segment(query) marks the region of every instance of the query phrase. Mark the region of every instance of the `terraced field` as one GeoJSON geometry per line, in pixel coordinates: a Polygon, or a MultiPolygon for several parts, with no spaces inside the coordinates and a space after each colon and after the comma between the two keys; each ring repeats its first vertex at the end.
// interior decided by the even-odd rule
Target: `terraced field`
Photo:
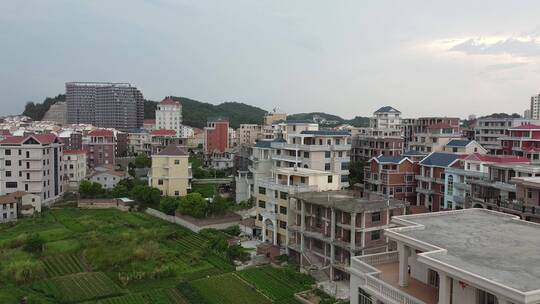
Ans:
{"type": "Polygon", "coordinates": [[[203,297],[208,304],[261,304],[272,303],[272,301],[247,284],[232,273],[225,274],[191,282],[191,284],[196,291],[203,297]]]}
{"type": "Polygon", "coordinates": [[[79,256],[75,254],[67,254],[65,255],[51,256],[43,259],[43,263],[48,276],[50,277],[61,276],[69,274],[81,273],[86,271],[86,267],[79,256]]]}
{"type": "Polygon", "coordinates": [[[167,290],[154,290],[144,293],[131,294],[118,297],[109,298],[102,300],[98,301],[97,304],[189,304],[175,288],[167,290]]]}

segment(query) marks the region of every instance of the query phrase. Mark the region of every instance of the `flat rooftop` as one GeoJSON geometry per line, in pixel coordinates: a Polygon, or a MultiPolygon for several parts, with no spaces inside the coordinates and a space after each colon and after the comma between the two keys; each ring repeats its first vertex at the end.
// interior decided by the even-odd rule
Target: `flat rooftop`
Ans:
{"type": "Polygon", "coordinates": [[[382,198],[383,197],[373,195],[365,197],[360,197],[353,191],[340,190],[342,191],[307,192],[299,193],[293,196],[298,199],[304,200],[309,203],[319,205],[326,207],[332,207],[339,210],[347,212],[377,211],[383,209],[389,208],[393,209],[406,207],[407,203],[403,201],[391,199],[387,200],[382,198]]]}
{"type": "Polygon", "coordinates": [[[394,217],[393,221],[402,224],[404,219],[414,226],[389,229],[390,234],[403,235],[443,249],[448,251],[426,252],[424,256],[466,272],[471,273],[484,279],[498,283],[522,292],[528,292],[540,289],[540,225],[520,220],[512,215],[481,209],[467,209],[463,210],[432,213],[394,217]]]}
{"type": "Polygon", "coordinates": [[[278,168],[274,170],[275,173],[285,175],[305,176],[326,175],[334,175],[333,173],[320,170],[317,170],[305,168],[297,168],[287,167],[285,168],[278,168]]]}

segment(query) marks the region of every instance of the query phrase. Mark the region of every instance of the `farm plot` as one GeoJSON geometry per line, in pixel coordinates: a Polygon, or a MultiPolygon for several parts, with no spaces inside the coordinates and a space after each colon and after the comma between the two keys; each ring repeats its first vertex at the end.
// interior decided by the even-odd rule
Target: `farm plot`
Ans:
{"type": "Polygon", "coordinates": [[[47,280],[38,282],[33,285],[33,288],[55,298],[60,302],[65,302],[69,303],[78,302],[122,294],[123,290],[119,287],[109,278],[103,273],[98,272],[96,273],[81,273],[52,278],[47,280]]]}
{"type": "Polygon", "coordinates": [[[266,266],[268,267],[253,268],[244,270],[238,273],[239,276],[252,284],[263,293],[275,301],[282,301],[286,299],[293,298],[294,294],[301,291],[309,289],[313,281],[310,277],[285,269],[277,269],[266,266]]]}
{"type": "Polygon", "coordinates": [[[109,298],[101,300],[96,303],[101,304],[188,304],[178,291],[174,289],[168,290],[153,290],[143,293],[131,294],[118,297],[109,298]]]}
{"type": "Polygon", "coordinates": [[[213,304],[261,304],[272,303],[270,300],[256,290],[256,289],[249,286],[247,284],[232,273],[227,273],[227,274],[194,281],[190,283],[193,287],[208,303],[213,304]]]}
{"type": "Polygon", "coordinates": [[[187,234],[180,235],[172,239],[173,245],[176,249],[187,252],[191,252],[193,251],[202,249],[207,242],[207,240],[199,235],[194,233],[185,233],[187,234]]]}
{"type": "Polygon", "coordinates": [[[81,261],[80,257],[74,254],[67,254],[65,255],[60,255],[47,257],[43,259],[43,263],[46,271],[49,277],[63,276],[69,274],[81,273],[86,271],[84,263],[81,261]]]}

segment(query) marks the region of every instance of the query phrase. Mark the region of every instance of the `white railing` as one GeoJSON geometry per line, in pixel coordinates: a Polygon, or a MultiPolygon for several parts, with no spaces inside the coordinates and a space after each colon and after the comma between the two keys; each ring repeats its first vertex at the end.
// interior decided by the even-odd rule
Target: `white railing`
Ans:
{"type": "Polygon", "coordinates": [[[390,263],[399,263],[399,257],[398,252],[387,252],[383,253],[355,257],[351,259],[351,268],[352,270],[360,273],[362,278],[364,279],[361,287],[370,291],[385,299],[396,303],[411,304],[426,304],[426,303],[387,283],[380,279],[381,271],[372,266],[390,263]]]}

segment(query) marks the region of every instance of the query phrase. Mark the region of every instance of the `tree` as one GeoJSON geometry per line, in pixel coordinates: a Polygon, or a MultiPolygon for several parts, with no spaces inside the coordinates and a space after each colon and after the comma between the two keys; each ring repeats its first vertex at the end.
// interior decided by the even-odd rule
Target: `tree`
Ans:
{"type": "Polygon", "coordinates": [[[174,214],[180,203],[178,198],[168,196],[161,199],[160,204],[160,210],[169,215],[174,215],[174,214]]]}
{"type": "Polygon", "coordinates": [[[127,187],[127,186],[124,185],[119,183],[111,190],[111,194],[113,198],[119,198],[126,197],[129,195],[129,191],[127,187]]]}
{"type": "Polygon", "coordinates": [[[201,218],[205,216],[207,212],[208,206],[207,202],[200,193],[191,193],[186,196],[182,198],[179,205],[178,210],[181,214],[188,215],[197,218],[201,218]]]}
{"type": "Polygon", "coordinates": [[[229,201],[223,197],[218,194],[216,194],[213,199],[212,203],[210,205],[210,213],[213,214],[221,215],[225,213],[229,207],[229,201]]]}
{"type": "Polygon", "coordinates": [[[364,167],[366,166],[366,162],[362,161],[351,161],[349,167],[350,174],[349,175],[349,183],[352,187],[355,183],[363,183],[364,177],[364,167]]]}
{"type": "Polygon", "coordinates": [[[151,158],[146,155],[147,154],[141,153],[137,155],[135,159],[135,166],[138,168],[147,168],[151,167],[151,158]]]}
{"type": "Polygon", "coordinates": [[[104,189],[102,188],[101,184],[94,182],[93,182],[86,180],[82,180],[79,186],[79,193],[82,199],[83,198],[95,198],[100,196],[104,193],[104,189]]]}
{"type": "Polygon", "coordinates": [[[23,250],[30,253],[37,254],[41,254],[43,250],[43,246],[45,242],[38,234],[32,234],[26,241],[24,247],[23,245],[23,250]]]}
{"type": "Polygon", "coordinates": [[[135,185],[131,191],[131,198],[143,204],[151,206],[158,206],[161,196],[159,189],[147,186],[148,185],[135,185]]]}

